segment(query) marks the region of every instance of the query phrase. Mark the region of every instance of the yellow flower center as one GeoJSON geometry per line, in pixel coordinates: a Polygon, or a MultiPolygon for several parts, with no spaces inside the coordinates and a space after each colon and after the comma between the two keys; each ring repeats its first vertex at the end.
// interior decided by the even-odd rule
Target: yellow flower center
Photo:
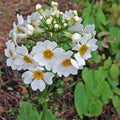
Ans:
{"type": "Polygon", "coordinates": [[[12,57],[13,55],[13,54],[10,48],[9,52],[12,57]]]}
{"type": "Polygon", "coordinates": [[[72,65],[71,61],[68,57],[68,59],[64,59],[62,62],[62,64],[64,67],[68,67],[68,66],[72,65]]]}
{"type": "Polygon", "coordinates": [[[79,53],[80,55],[84,55],[88,48],[89,47],[85,44],[83,44],[79,49],[79,53]]]}
{"type": "Polygon", "coordinates": [[[35,70],[33,73],[33,77],[38,80],[42,79],[44,76],[43,72],[39,70],[35,70]]]}
{"type": "Polygon", "coordinates": [[[27,62],[28,63],[32,64],[33,62],[28,56],[24,55],[23,58],[23,60],[27,62]]]}
{"type": "Polygon", "coordinates": [[[52,59],[53,55],[54,57],[54,52],[52,50],[48,49],[46,50],[44,50],[43,53],[43,57],[47,59],[52,59]]]}

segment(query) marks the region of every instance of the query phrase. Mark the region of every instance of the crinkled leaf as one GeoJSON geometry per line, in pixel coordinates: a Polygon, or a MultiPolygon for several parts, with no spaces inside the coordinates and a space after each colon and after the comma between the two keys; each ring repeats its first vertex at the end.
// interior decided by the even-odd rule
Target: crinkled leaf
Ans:
{"type": "Polygon", "coordinates": [[[120,95],[120,88],[116,87],[113,87],[113,91],[118,95],[120,95]]]}
{"type": "Polygon", "coordinates": [[[101,61],[100,55],[98,55],[97,51],[94,51],[92,52],[91,53],[92,57],[88,60],[91,61],[92,61],[96,63],[102,62],[101,61]]]}
{"type": "Polygon", "coordinates": [[[110,35],[115,37],[116,41],[115,39],[115,42],[109,44],[109,50],[111,54],[117,54],[115,53],[119,50],[120,42],[120,29],[116,27],[111,27],[110,30],[110,35]]]}
{"type": "Polygon", "coordinates": [[[109,82],[103,81],[101,81],[102,89],[102,95],[101,93],[102,98],[102,102],[104,105],[108,102],[111,97],[112,99],[113,93],[108,83],[109,82]]]}
{"type": "Polygon", "coordinates": [[[97,116],[101,114],[102,112],[102,103],[98,100],[94,101],[93,101],[90,106],[90,110],[89,108],[90,112],[90,116],[92,117],[93,116],[97,116]]]}
{"type": "Polygon", "coordinates": [[[91,82],[91,81],[93,78],[93,74],[91,70],[86,67],[85,67],[82,72],[82,77],[84,81],[86,84],[91,82]]]}
{"type": "Polygon", "coordinates": [[[104,69],[107,69],[111,66],[112,62],[111,57],[110,57],[104,62],[104,66],[103,64],[104,69]]]}
{"type": "Polygon", "coordinates": [[[83,114],[87,113],[88,99],[87,92],[82,82],[81,82],[77,84],[75,88],[74,97],[75,101],[74,99],[75,103],[75,105],[77,112],[81,119],[83,118],[83,114]]]}
{"type": "MultiPolygon", "coordinates": [[[[50,109],[47,110],[46,120],[58,120],[56,118],[50,109]]],[[[41,120],[42,114],[44,112],[40,112],[40,113],[39,117],[40,115],[39,120],[41,120]]],[[[62,120],[62,118],[60,119],[62,120]]]]}
{"type": "Polygon", "coordinates": [[[28,102],[24,102],[20,105],[19,114],[17,117],[17,120],[39,120],[38,117],[39,119],[39,114],[37,110],[32,108],[32,104],[28,102]]]}
{"type": "Polygon", "coordinates": [[[108,71],[103,69],[103,67],[99,67],[98,70],[94,71],[94,78],[98,80],[100,83],[101,81],[106,79],[108,75],[108,71]]]}
{"type": "Polygon", "coordinates": [[[117,79],[119,75],[119,68],[117,64],[112,64],[111,68],[110,69],[110,75],[113,79],[117,79]]]}
{"type": "Polygon", "coordinates": [[[96,18],[97,16],[98,21],[104,25],[106,25],[106,19],[104,14],[102,10],[103,9],[97,9],[96,18]]]}
{"type": "Polygon", "coordinates": [[[113,96],[112,103],[113,101],[113,106],[114,106],[117,112],[117,113],[119,116],[120,118],[120,98],[117,96],[113,96]]]}
{"type": "Polygon", "coordinates": [[[108,74],[107,78],[109,82],[112,87],[116,87],[119,83],[119,79],[118,78],[114,79],[111,79],[113,78],[109,75],[108,74]]]}
{"type": "Polygon", "coordinates": [[[120,59],[120,49],[116,54],[115,59],[118,60],[120,59]]]}

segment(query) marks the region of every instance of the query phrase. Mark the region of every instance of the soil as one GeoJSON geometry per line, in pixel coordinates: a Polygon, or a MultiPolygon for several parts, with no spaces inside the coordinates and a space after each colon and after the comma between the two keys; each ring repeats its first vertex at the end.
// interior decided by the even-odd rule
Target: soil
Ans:
{"type": "MultiPolygon", "coordinates": [[[[7,14],[8,15],[4,15],[1,11],[0,14],[0,69],[3,73],[0,77],[0,120],[17,120],[17,118],[19,106],[22,102],[27,100],[23,97],[25,93],[29,93],[29,89],[26,89],[26,87],[24,87],[24,84],[21,78],[21,74],[17,71],[10,70],[12,69],[8,67],[7,67],[5,62],[6,58],[4,55],[5,43],[8,39],[8,34],[11,29],[12,29],[13,25],[13,21],[16,21],[16,14],[23,14],[24,18],[26,18],[26,16],[31,14],[35,9],[35,5],[38,3],[42,4],[43,7],[47,6],[51,4],[51,1],[45,0],[0,0],[0,9],[4,10],[7,14]],[[10,109],[12,109],[12,112],[10,112],[10,109]]],[[[65,119],[63,120],[73,120],[71,119],[79,120],[79,118],[76,112],[76,110],[74,106],[74,102],[73,93],[74,88],[67,90],[65,90],[63,94],[59,96],[59,98],[54,101],[54,105],[58,106],[59,111],[55,111],[54,109],[49,106],[53,111],[56,117],[61,117],[65,119]]],[[[92,118],[84,117],[84,120],[119,120],[119,119],[111,103],[110,103],[105,106],[104,106],[102,114],[100,116],[92,118]]],[[[84,3],[82,2],[78,4],[73,5],[71,0],[67,1],[68,0],[58,0],[59,5],[59,9],[64,12],[66,10],[73,9],[77,9],[81,13],[84,7],[84,3]]],[[[65,79],[65,83],[66,81],[65,87],[70,85],[69,84],[69,78],[65,79]]]]}

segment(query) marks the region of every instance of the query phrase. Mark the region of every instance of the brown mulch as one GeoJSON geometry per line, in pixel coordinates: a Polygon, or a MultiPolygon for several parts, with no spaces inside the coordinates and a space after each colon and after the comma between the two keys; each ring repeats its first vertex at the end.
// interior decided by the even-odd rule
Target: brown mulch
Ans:
{"type": "MultiPolygon", "coordinates": [[[[16,21],[16,13],[23,14],[24,18],[26,18],[26,16],[31,14],[34,10],[35,12],[35,6],[38,2],[39,3],[43,5],[43,7],[50,5],[50,0],[0,0],[0,9],[4,10],[7,14],[8,15],[4,15],[4,14],[0,12],[0,71],[4,72],[2,73],[4,74],[0,75],[0,120],[16,120],[17,118],[19,106],[22,102],[26,100],[23,96],[26,93],[28,93],[27,89],[25,88],[21,78],[21,74],[19,72],[11,70],[11,68],[7,67],[5,63],[5,59],[6,59],[4,55],[5,43],[8,39],[8,34],[11,29],[12,29],[13,25],[12,26],[13,21],[16,21]],[[11,115],[9,111],[9,110],[11,107],[15,115],[11,115]]],[[[53,111],[56,117],[63,117],[64,119],[65,120],[70,120],[74,119],[79,120],[79,118],[77,114],[75,109],[73,100],[74,100],[73,96],[73,92],[71,89],[70,91],[66,90],[65,92],[64,90],[64,94],[60,95],[59,99],[58,99],[53,103],[58,106],[59,110],[60,111],[53,111]]],[[[91,118],[85,117],[84,120],[119,120],[119,119],[116,113],[111,104],[109,104],[105,106],[104,105],[103,112],[99,117],[91,118]]],[[[80,14],[82,12],[84,5],[85,4],[81,2],[80,4],[73,5],[71,1],[65,0],[60,0],[56,1],[59,3],[59,9],[63,11],[71,9],[75,9],[79,10],[80,14]]],[[[66,86],[69,86],[69,83],[66,83],[66,86]]]]}

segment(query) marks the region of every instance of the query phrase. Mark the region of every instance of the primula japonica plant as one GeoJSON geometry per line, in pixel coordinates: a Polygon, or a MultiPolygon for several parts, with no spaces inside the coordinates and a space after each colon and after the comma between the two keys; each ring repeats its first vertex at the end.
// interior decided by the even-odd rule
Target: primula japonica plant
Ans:
{"type": "MultiPolygon", "coordinates": [[[[48,98],[48,91],[57,78],[62,77],[67,77],[71,74],[73,75],[77,75],[79,70],[82,70],[85,65],[87,60],[91,57],[91,52],[96,50],[97,48],[95,36],[96,35],[95,26],[94,24],[90,25],[86,25],[85,27],[81,24],[82,18],[79,17],[77,11],[73,10],[65,11],[65,14],[57,9],[59,3],[55,2],[52,2],[51,9],[47,9],[43,10],[41,5],[39,4],[36,5],[36,12],[34,12],[30,15],[28,15],[26,20],[23,19],[22,15],[17,14],[17,24],[13,21],[13,29],[9,33],[9,39],[6,43],[7,48],[5,50],[5,54],[7,58],[6,62],[8,67],[9,66],[14,70],[23,70],[22,77],[24,84],[30,84],[33,91],[41,92],[40,94],[44,93],[42,97],[48,98]]],[[[41,120],[46,120],[47,104],[47,99],[43,105],[43,112],[41,120]]]]}

